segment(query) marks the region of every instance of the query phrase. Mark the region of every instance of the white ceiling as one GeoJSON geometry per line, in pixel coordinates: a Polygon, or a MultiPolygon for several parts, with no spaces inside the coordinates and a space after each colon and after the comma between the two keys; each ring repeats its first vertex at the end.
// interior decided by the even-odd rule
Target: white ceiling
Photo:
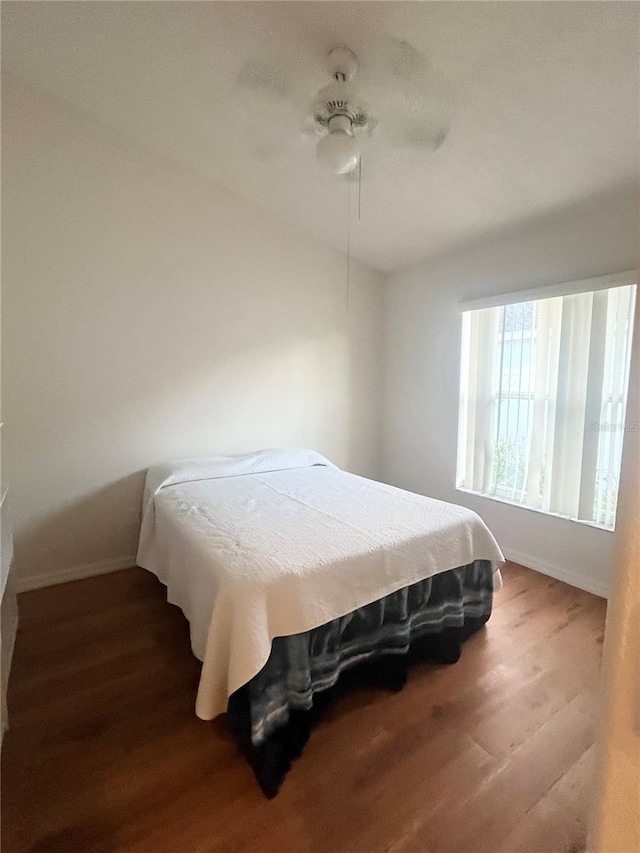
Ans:
{"type": "Polygon", "coordinates": [[[169,156],[283,219],[344,250],[346,244],[347,192],[352,191],[351,253],[379,269],[396,269],[549,210],[568,207],[585,197],[638,181],[638,4],[630,2],[107,2],[48,3],[4,2],[2,6],[2,57],[4,66],[153,150],[169,156]],[[381,125],[423,92],[451,117],[450,133],[436,153],[374,147],[363,156],[361,219],[357,219],[357,186],[326,175],[315,161],[313,141],[300,133],[308,100],[327,80],[322,63],[330,49],[343,43],[355,50],[375,87],[367,93],[381,125]],[[419,72],[393,61],[398,51],[416,48],[419,72]]]}

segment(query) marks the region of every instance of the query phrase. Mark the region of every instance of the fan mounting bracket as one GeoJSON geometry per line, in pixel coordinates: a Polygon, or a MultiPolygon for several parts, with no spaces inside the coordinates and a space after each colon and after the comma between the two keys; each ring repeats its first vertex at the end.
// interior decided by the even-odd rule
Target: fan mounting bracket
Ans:
{"type": "Polygon", "coordinates": [[[355,76],[358,69],[358,61],[356,55],[349,48],[343,47],[339,47],[332,50],[327,57],[327,67],[330,74],[336,81],[343,82],[350,82],[355,76]]]}

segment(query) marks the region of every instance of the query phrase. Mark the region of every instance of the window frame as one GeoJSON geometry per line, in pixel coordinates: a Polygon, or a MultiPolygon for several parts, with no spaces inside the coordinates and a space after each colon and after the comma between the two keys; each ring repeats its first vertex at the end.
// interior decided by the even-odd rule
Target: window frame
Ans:
{"type": "Polygon", "coordinates": [[[513,507],[594,528],[607,533],[614,533],[616,526],[615,518],[612,526],[607,526],[592,519],[579,518],[512,500],[508,498],[475,490],[459,484],[460,460],[462,454],[466,453],[466,447],[460,447],[461,414],[460,407],[463,382],[468,381],[468,370],[469,352],[466,359],[462,344],[464,339],[462,321],[464,312],[507,306],[514,304],[582,293],[592,293],[613,288],[632,285],[636,287],[635,299],[636,311],[632,318],[632,323],[638,322],[638,301],[640,289],[637,270],[627,270],[622,272],[572,281],[553,284],[472,299],[464,299],[459,303],[460,319],[459,329],[460,335],[457,410],[457,434],[455,479],[454,488],[458,492],[490,500],[513,507]]]}

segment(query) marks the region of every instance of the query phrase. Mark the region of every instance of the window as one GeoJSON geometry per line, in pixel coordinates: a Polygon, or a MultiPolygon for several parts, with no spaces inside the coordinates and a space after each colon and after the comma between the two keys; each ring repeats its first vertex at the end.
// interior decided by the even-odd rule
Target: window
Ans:
{"type": "MultiPolygon", "coordinates": [[[[625,420],[636,284],[625,284],[517,302],[504,297],[505,303],[463,312],[457,479],[458,488],[610,529],[614,527],[623,438],[626,429],[639,429],[625,420]]],[[[561,292],[571,286],[552,289],[561,292]]]]}

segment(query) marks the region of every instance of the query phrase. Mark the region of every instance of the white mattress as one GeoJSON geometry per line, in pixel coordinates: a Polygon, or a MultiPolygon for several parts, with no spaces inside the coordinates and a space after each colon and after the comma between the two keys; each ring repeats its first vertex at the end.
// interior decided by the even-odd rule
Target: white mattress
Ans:
{"type": "Polygon", "coordinates": [[[203,664],[195,712],[207,720],[226,710],[228,697],[261,670],[269,655],[273,638],[307,631],[426,577],[481,559],[493,560],[495,572],[504,558],[494,538],[479,516],[466,508],[438,501],[346,473],[310,451],[264,451],[247,457],[201,460],[149,470],[137,563],[155,574],[168,588],[168,600],[181,608],[190,622],[192,649],[203,664]]]}

